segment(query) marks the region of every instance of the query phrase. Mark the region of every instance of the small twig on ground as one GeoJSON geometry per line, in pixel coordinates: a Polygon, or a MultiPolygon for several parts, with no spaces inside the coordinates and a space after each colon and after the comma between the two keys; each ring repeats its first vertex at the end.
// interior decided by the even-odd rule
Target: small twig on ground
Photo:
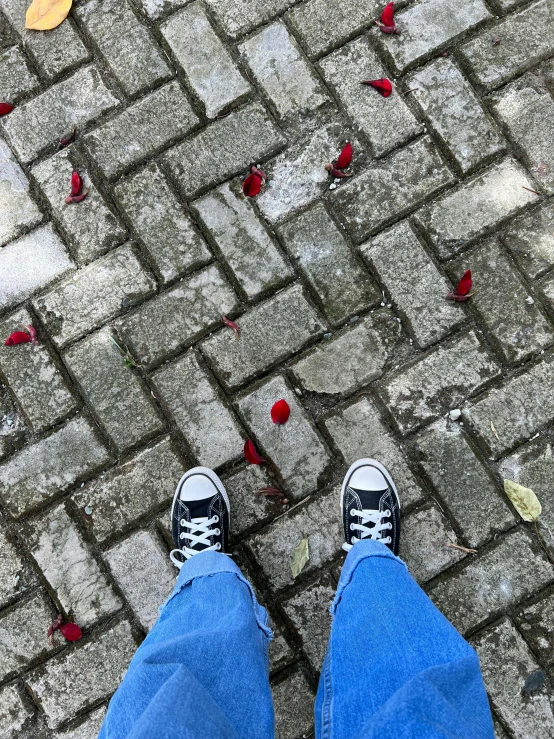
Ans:
{"type": "Polygon", "coordinates": [[[524,189],[535,194],[540,197],[541,194],[535,190],[531,188],[525,187],[527,186],[522,186],[523,188],[524,189]]]}
{"type": "Polygon", "coordinates": [[[475,549],[469,548],[453,543],[448,543],[444,546],[454,548],[469,554],[477,554],[477,550],[475,549]]]}
{"type": "Polygon", "coordinates": [[[308,502],[311,498],[312,496],[310,495],[294,506],[288,509],[287,511],[273,519],[275,521],[282,517],[282,516],[287,515],[292,511],[308,502]]]}

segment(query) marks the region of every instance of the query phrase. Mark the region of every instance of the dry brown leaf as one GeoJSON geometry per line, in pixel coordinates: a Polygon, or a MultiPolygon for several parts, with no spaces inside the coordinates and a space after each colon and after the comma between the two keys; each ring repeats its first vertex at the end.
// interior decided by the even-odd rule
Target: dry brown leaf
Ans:
{"type": "Polygon", "coordinates": [[[33,0],[26,13],[26,29],[37,30],[50,30],[55,28],[63,22],[71,9],[73,0],[33,0]]]}

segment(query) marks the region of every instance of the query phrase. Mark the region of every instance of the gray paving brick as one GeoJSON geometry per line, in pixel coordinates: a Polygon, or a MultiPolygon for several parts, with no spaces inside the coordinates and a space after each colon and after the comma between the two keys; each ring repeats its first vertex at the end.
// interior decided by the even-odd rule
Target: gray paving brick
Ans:
{"type": "Polygon", "coordinates": [[[477,168],[481,163],[505,148],[505,143],[496,126],[484,108],[471,86],[455,64],[450,59],[440,58],[410,76],[405,84],[413,91],[411,99],[417,102],[434,133],[453,156],[463,174],[477,168]]]}
{"type": "Polygon", "coordinates": [[[493,724],[494,732],[495,739],[510,739],[499,722],[496,718],[494,714],[492,716],[493,720],[493,724]]]}
{"type": "Polygon", "coordinates": [[[0,606],[2,607],[14,598],[25,592],[36,583],[36,578],[27,565],[23,558],[20,548],[7,538],[3,525],[0,529],[0,606]]]}
{"type": "Polygon", "coordinates": [[[422,127],[407,105],[403,96],[395,92],[388,98],[384,98],[374,90],[360,86],[362,80],[371,80],[386,77],[387,73],[380,60],[371,47],[367,37],[360,37],[321,60],[319,66],[325,80],[338,98],[341,104],[359,128],[368,137],[375,155],[380,156],[405,143],[421,131],[422,127]]]}
{"type": "Polygon", "coordinates": [[[358,459],[367,457],[376,459],[386,466],[393,476],[400,498],[402,508],[422,501],[424,495],[420,484],[411,471],[401,445],[386,427],[381,419],[380,414],[374,401],[366,396],[349,405],[338,409],[324,421],[324,425],[348,466],[358,459]]]}
{"type": "Polygon", "coordinates": [[[499,226],[507,219],[538,199],[537,195],[524,188],[533,188],[533,184],[523,169],[512,158],[507,158],[499,164],[495,164],[472,180],[466,182],[459,188],[447,194],[416,214],[417,220],[427,232],[435,244],[441,258],[448,258],[468,244],[499,226]],[[472,219],[467,218],[468,211],[472,213],[472,219]]]}
{"type": "Polygon", "coordinates": [[[279,684],[272,687],[273,698],[275,711],[275,739],[294,739],[299,736],[308,736],[312,731],[314,694],[305,676],[301,670],[297,670],[289,675],[279,684]]]}
{"type": "Polygon", "coordinates": [[[166,358],[176,351],[221,324],[221,316],[233,312],[238,304],[236,296],[218,267],[212,266],[181,281],[175,286],[142,306],[138,310],[123,318],[118,324],[118,331],[133,354],[142,364],[150,365],[166,358]]]}
{"type": "Polygon", "coordinates": [[[199,2],[194,2],[173,16],[161,26],[161,31],[183,70],[190,86],[202,103],[208,118],[214,118],[231,103],[241,99],[250,92],[251,86],[237,67],[231,55],[215,32],[205,12],[199,2]]]}
{"type": "Polygon", "coordinates": [[[342,234],[328,214],[323,205],[319,204],[298,216],[279,229],[280,235],[292,258],[308,282],[321,308],[332,325],[339,325],[347,318],[380,299],[380,292],[368,272],[349,247],[342,234]]]}
{"type": "Polygon", "coordinates": [[[23,671],[30,664],[41,658],[47,658],[52,649],[45,637],[45,630],[54,618],[54,614],[52,606],[45,598],[41,590],[27,600],[20,601],[15,608],[4,613],[0,619],[0,676],[2,680],[23,671]]]}
{"type": "Polygon", "coordinates": [[[379,15],[378,11],[382,8],[382,3],[378,0],[346,0],[340,4],[331,4],[325,0],[307,0],[291,10],[287,17],[311,56],[318,56],[336,46],[340,46],[352,36],[373,23],[373,19],[379,15]]]}
{"type": "Polygon", "coordinates": [[[80,2],[75,11],[78,20],[92,38],[107,64],[126,94],[134,95],[171,76],[172,72],[161,50],[152,38],[145,26],[140,23],[126,0],[92,0],[84,4],[80,2]]]}
{"type": "Polygon", "coordinates": [[[106,202],[82,166],[72,156],[70,150],[65,149],[33,168],[32,174],[47,199],[55,220],[67,239],[78,264],[87,264],[124,241],[126,237],[126,230],[119,221],[113,210],[106,202]],[[65,197],[70,193],[71,174],[74,169],[78,170],[84,182],[83,188],[89,190],[87,198],[79,204],[65,204],[65,197]]]}
{"type": "Polygon", "coordinates": [[[112,178],[127,171],[146,158],[154,155],[187,133],[196,126],[198,120],[178,82],[173,81],[156,90],[132,105],[121,113],[85,137],[85,144],[89,152],[107,178],[112,178]]]}
{"type": "Polygon", "coordinates": [[[382,46],[393,63],[397,71],[401,72],[456,41],[461,35],[492,17],[482,0],[467,0],[462,4],[452,0],[422,0],[396,16],[395,21],[401,31],[401,36],[381,34],[376,35],[382,46]]]}
{"type": "Polygon", "coordinates": [[[171,149],[165,156],[165,160],[185,196],[190,197],[207,188],[216,185],[233,175],[246,170],[252,162],[266,157],[274,153],[284,145],[285,140],[260,104],[254,103],[233,112],[222,119],[214,122],[191,139],[171,149]]]}
{"type": "Polygon", "coordinates": [[[149,532],[139,531],[104,553],[113,576],[132,608],[143,628],[147,631],[151,629],[158,617],[158,609],[170,595],[175,583],[177,571],[171,564],[167,553],[149,532]]]}
{"type": "Polygon", "coordinates": [[[18,46],[13,46],[0,53],[0,87],[4,98],[14,104],[24,94],[34,91],[38,87],[39,82],[36,76],[29,68],[25,56],[18,46]]]}
{"type": "Polygon", "coordinates": [[[550,356],[544,360],[490,392],[464,410],[464,418],[469,422],[473,429],[486,443],[492,454],[497,457],[510,448],[525,441],[554,417],[554,383],[552,369],[554,358],[550,356]],[[491,429],[491,421],[495,427],[496,433],[491,429]]]}
{"type": "Polygon", "coordinates": [[[64,492],[82,478],[99,470],[108,460],[108,452],[98,439],[88,422],[83,418],[78,418],[71,421],[51,435],[27,447],[0,466],[0,481],[3,487],[0,495],[11,514],[16,518],[46,502],[53,497],[64,492]]]}
{"type": "Polygon", "coordinates": [[[407,321],[418,345],[424,348],[438,340],[465,320],[465,315],[459,306],[445,300],[445,296],[452,288],[439,271],[425,250],[408,222],[404,221],[377,236],[361,246],[361,252],[377,273],[401,316],[407,321]]]}
{"type": "Polygon", "coordinates": [[[385,310],[374,313],[306,353],[300,360],[290,367],[299,385],[309,392],[333,394],[340,393],[347,394],[381,376],[387,364],[395,355],[401,340],[399,324],[389,311],[385,310]]]}
{"type": "Polygon", "coordinates": [[[441,582],[430,591],[430,595],[437,606],[462,634],[475,627],[485,620],[501,613],[532,593],[535,589],[543,587],[554,579],[554,570],[544,555],[535,553],[541,549],[531,545],[529,535],[520,527],[502,538],[495,547],[479,557],[471,558],[465,568],[441,582]]]}
{"type": "Polygon", "coordinates": [[[242,453],[243,441],[240,427],[234,414],[227,406],[216,384],[200,364],[196,355],[189,351],[184,356],[155,373],[152,378],[156,392],[161,396],[162,401],[169,409],[191,448],[200,465],[214,468],[239,457],[242,453]]]}
{"type": "Polygon", "coordinates": [[[259,440],[261,449],[268,454],[278,467],[286,487],[294,499],[299,499],[317,490],[319,481],[330,461],[328,452],[306,414],[298,402],[294,393],[282,377],[275,377],[244,397],[238,402],[238,406],[248,426],[253,432],[255,438],[259,440]],[[270,410],[275,402],[284,398],[291,408],[290,418],[284,426],[274,424],[270,415],[270,410]]]}
{"type": "Polygon", "coordinates": [[[29,184],[27,178],[8,147],[4,140],[0,137],[0,247],[4,244],[17,236],[23,231],[40,223],[43,217],[39,209],[29,194],[29,184]]]}
{"type": "Polygon", "coordinates": [[[187,272],[207,264],[213,258],[204,241],[195,229],[183,206],[168,185],[157,164],[151,163],[145,167],[122,181],[114,188],[114,194],[131,222],[134,232],[145,247],[152,262],[163,283],[169,283],[187,272]]]}
{"type": "Polygon", "coordinates": [[[153,20],[157,20],[163,15],[179,8],[186,4],[190,0],[139,0],[139,5],[146,16],[153,20]]]}
{"type": "Polygon", "coordinates": [[[420,463],[444,502],[454,517],[470,547],[480,547],[498,532],[508,529],[516,523],[516,518],[510,510],[505,497],[481,460],[476,456],[459,424],[441,419],[421,433],[417,440],[417,447],[420,454],[420,463]]]}
{"type": "Polygon", "coordinates": [[[329,97],[308,63],[299,47],[282,22],[276,22],[264,28],[239,46],[239,51],[246,59],[255,78],[274,106],[279,116],[283,118],[296,114],[314,111],[329,101],[329,97]]]}
{"type": "Polygon", "coordinates": [[[521,12],[508,16],[493,27],[488,28],[460,48],[460,53],[464,61],[469,67],[475,80],[486,88],[495,88],[532,67],[554,52],[554,26],[552,25],[546,0],[540,0],[521,12]],[[500,44],[491,44],[491,37],[501,38],[500,44]],[[536,34],[536,27],[543,29],[542,33],[536,34]]]}
{"type": "Polygon", "coordinates": [[[26,722],[33,714],[28,705],[28,703],[23,701],[16,685],[12,684],[7,686],[0,691],[0,735],[1,739],[17,739],[26,722]]]}
{"type": "Polygon", "coordinates": [[[333,206],[349,232],[358,243],[391,220],[406,214],[422,201],[453,181],[453,177],[442,161],[432,142],[427,136],[378,162],[372,163],[367,170],[339,189],[334,195],[333,206]]]}
{"type": "Polygon", "coordinates": [[[153,446],[138,453],[128,461],[112,469],[107,473],[76,491],[73,496],[74,504],[81,510],[82,520],[87,529],[97,541],[104,542],[134,525],[137,521],[168,504],[172,498],[178,481],[185,470],[183,464],[176,454],[167,436],[153,446]],[[88,515],[84,510],[85,508],[93,510],[88,515]]]}
{"type": "Polygon", "coordinates": [[[521,692],[528,674],[541,668],[531,651],[510,620],[504,619],[499,623],[494,625],[477,635],[471,642],[478,652],[484,680],[494,709],[518,739],[530,738],[545,739],[554,732],[554,716],[552,710],[552,693],[547,684],[540,692],[531,696],[524,696],[521,692]]]}
{"type": "Polygon", "coordinates": [[[498,366],[481,344],[475,333],[472,331],[447,345],[442,344],[437,349],[403,369],[401,369],[381,384],[379,393],[394,417],[402,433],[412,430],[436,415],[457,405],[480,388],[489,380],[498,374],[498,366]]]}
{"type": "Polygon", "coordinates": [[[267,578],[272,589],[279,590],[294,583],[291,571],[292,554],[295,547],[305,536],[309,535],[309,552],[310,558],[302,573],[309,573],[325,565],[339,554],[344,538],[338,509],[340,489],[336,487],[314,497],[306,503],[271,524],[261,532],[250,537],[247,542],[267,578]]]}
{"type": "Polygon", "coordinates": [[[300,636],[303,650],[307,656],[311,666],[316,671],[320,671],[327,648],[332,618],[329,610],[335,594],[335,585],[329,574],[324,574],[319,580],[296,593],[293,597],[283,602],[282,607],[300,636]]]}
{"type": "Polygon", "coordinates": [[[268,473],[264,466],[245,464],[222,478],[230,500],[232,512],[231,529],[231,538],[241,538],[247,531],[256,526],[268,523],[272,519],[283,512],[282,506],[275,502],[275,498],[255,494],[262,488],[269,486],[275,487],[276,482],[268,473]]]}
{"type": "MultiPolygon", "coordinates": [[[[74,125],[80,130],[88,123],[118,104],[118,99],[108,90],[94,65],[79,70],[70,77],[54,85],[40,95],[14,109],[3,121],[2,125],[19,157],[23,162],[29,162],[47,147],[55,145],[74,125]]],[[[60,28],[66,27],[65,22],[60,28]]]]}
{"type": "Polygon", "coordinates": [[[136,648],[128,622],[122,622],[94,639],[56,656],[30,674],[25,681],[43,708],[49,728],[55,728],[78,712],[110,696],[118,686],[126,670],[136,648]]]}
{"type": "Polygon", "coordinates": [[[59,346],[63,346],[118,315],[124,308],[136,303],[152,294],[155,289],[155,281],[142,267],[133,249],[129,244],[125,244],[78,271],[35,300],[34,305],[54,342],[59,346]]]}
{"type": "Polygon", "coordinates": [[[238,183],[231,185],[226,183],[203,198],[194,202],[192,206],[199,215],[212,236],[219,250],[248,298],[252,298],[264,292],[278,288],[293,275],[292,270],[283,257],[279,249],[256,213],[250,201],[238,194],[238,183]]]}
{"type": "Polygon", "coordinates": [[[56,739],[96,739],[100,730],[107,709],[103,706],[88,714],[84,721],[76,728],[56,733],[56,739]]]}
{"type": "Polygon", "coordinates": [[[554,662],[554,632],[552,628],[554,617],[554,594],[550,592],[531,605],[523,609],[520,613],[516,614],[516,621],[519,629],[527,642],[543,663],[551,667],[554,662]]]}
{"type": "Polygon", "coordinates": [[[229,37],[235,38],[255,28],[284,10],[289,6],[291,0],[207,0],[208,6],[229,37]]]}
{"type": "Polygon", "coordinates": [[[33,519],[28,540],[32,555],[55,593],[65,612],[73,615],[77,623],[82,627],[90,626],[102,618],[111,615],[121,608],[122,602],[103,573],[75,524],[68,515],[62,504],[46,513],[33,519]]]}
{"type": "Polygon", "coordinates": [[[554,147],[545,122],[554,119],[554,102],[548,90],[532,73],[528,73],[504,88],[494,96],[494,110],[507,131],[507,135],[522,154],[523,161],[548,194],[554,194],[554,147]]]}
{"type": "Polygon", "coordinates": [[[285,359],[323,332],[323,326],[314,310],[304,297],[301,286],[296,284],[253,308],[239,319],[240,337],[237,341],[232,331],[226,328],[216,333],[203,342],[202,349],[213,365],[216,373],[227,387],[236,387],[260,372],[285,359]]]}
{"type": "Polygon", "coordinates": [[[520,216],[510,223],[506,231],[500,235],[501,240],[510,250],[520,267],[529,277],[533,279],[539,276],[554,265],[554,203],[548,204],[528,214],[520,216]]]}
{"type": "Polygon", "coordinates": [[[537,285],[542,292],[547,303],[552,308],[554,305],[554,274],[549,274],[538,281],[537,285]]]}
{"type": "Polygon", "coordinates": [[[154,436],[162,431],[165,425],[153,402],[149,391],[132,369],[126,366],[121,352],[115,344],[112,334],[108,328],[91,335],[72,347],[64,356],[64,361],[79,384],[86,400],[92,407],[95,415],[104,427],[119,451],[123,452],[142,441],[154,436]]]}

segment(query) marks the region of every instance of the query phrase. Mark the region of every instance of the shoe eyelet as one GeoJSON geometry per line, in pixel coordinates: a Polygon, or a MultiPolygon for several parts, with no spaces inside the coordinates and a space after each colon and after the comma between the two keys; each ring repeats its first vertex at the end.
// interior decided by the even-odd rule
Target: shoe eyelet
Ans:
{"type": "Polygon", "coordinates": [[[214,532],[215,535],[220,535],[220,533],[221,533],[219,528],[217,529],[215,529],[214,532]]]}
{"type": "Polygon", "coordinates": [[[354,543],[357,543],[358,540],[357,537],[353,536],[351,540],[353,544],[354,543]]]}
{"type": "Polygon", "coordinates": [[[217,550],[220,550],[221,549],[221,545],[220,542],[217,542],[216,547],[217,550]]]}
{"type": "Polygon", "coordinates": [[[386,512],[387,517],[389,517],[389,519],[392,515],[392,513],[388,508],[386,512]]]}
{"type": "Polygon", "coordinates": [[[354,530],[354,525],[355,524],[351,523],[349,528],[350,528],[351,531],[354,530]]]}
{"type": "Polygon", "coordinates": [[[213,518],[215,523],[219,523],[219,518],[216,514],[213,518]]]}
{"type": "Polygon", "coordinates": [[[180,524],[181,526],[185,526],[186,522],[185,519],[181,519],[180,524]]]}
{"type": "Polygon", "coordinates": [[[355,509],[351,509],[353,510],[350,510],[350,515],[353,516],[357,515],[358,511],[355,510],[355,509]]]}
{"type": "Polygon", "coordinates": [[[186,536],[186,535],[183,531],[179,536],[179,537],[181,540],[185,538],[186,536]]]}

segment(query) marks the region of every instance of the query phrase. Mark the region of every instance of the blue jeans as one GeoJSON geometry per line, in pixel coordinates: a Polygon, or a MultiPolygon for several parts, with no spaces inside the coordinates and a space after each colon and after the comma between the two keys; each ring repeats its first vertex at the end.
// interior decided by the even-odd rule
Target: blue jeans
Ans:
{"type": "MultiPolygon", "coordinates": [[[[316,737],[323,739],[494,739],[492,719],[476,653],[444,617],[410,576],[404,563],[379,542],[370,540],[357,543],[346,557],[332,609],[333,625],[315,704],[316,737]]],[[[269,739],[274,736],[274,718],[269,680],[268,644],[271,637],[266,611],[256,601],[252,588],[230,558],[215,551],[193,556],[182,568],[173,593],[161,610],[160,618],[135,654],[124,680],[112,699],[98,739],[269,739]]]]}

